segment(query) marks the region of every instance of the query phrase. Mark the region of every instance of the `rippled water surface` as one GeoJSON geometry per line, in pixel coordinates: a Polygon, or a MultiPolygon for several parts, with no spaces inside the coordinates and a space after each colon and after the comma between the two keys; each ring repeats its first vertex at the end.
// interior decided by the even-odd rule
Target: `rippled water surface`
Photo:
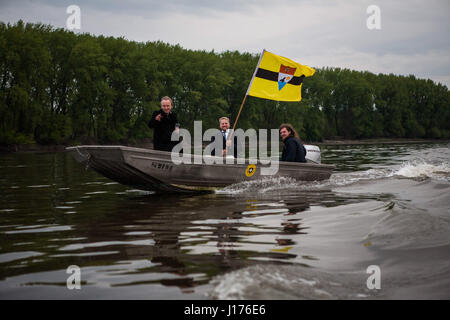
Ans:
{"type": "Polygon", "coordinates": [[[337,165],[336,172],[325,182],[300,182],[289,179],[271,179],[233,185],[206,195],[164,195],[130,189],[86,169],[64,153],[22,154],[0,154],[0,298],[172,299],[358,299],[389,298],[450,298],[450,143],[433,144],[364,145],[356,146],[322,146],[322,161],[337,165]],[[81,289],[68,290],[66,280],[72,275],[66,272],[71,265],[80,267],[81,289]],[[366,269],[374,265],[380,269],[381,289],[370,289],[367,284],[371,273],[366,269]]]}

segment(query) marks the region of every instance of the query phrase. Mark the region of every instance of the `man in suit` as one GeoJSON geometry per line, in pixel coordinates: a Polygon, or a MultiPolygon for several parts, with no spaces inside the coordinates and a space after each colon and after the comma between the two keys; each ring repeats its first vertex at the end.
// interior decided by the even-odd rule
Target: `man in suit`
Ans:
{"type": "MultiPolygon", "coordinates": [[[[237,157],[238,153],[237,146],[237,137],[233,136],[233,143],[229,137],[231,134],[230,126],[230,122],[229,118],[225,117],[221,117],[219,120],[219,127],[221,131],[222,135],[223,143],[222,156],[232,156],[237,157]]],[[[215,152],[213,149],[211,155],[215,156],[215,152]]],[[[214,136],[212,138],[212,142],[216,140],[214,136]]]]}

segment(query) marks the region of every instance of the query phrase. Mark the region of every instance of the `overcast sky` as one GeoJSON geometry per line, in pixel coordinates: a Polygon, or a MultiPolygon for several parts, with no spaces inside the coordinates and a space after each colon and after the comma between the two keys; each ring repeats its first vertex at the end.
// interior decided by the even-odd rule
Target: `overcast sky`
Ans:
{"type": "Polygon", "coordinates": [[[66,27],[66,21],[70,15],[65,12],[69,5],[77,5],[81,11],[81,30],[77,31],[100,35],[119,37],[142,42],[159,40],[172,44],[180,44],[183,48],[220,51],[235,50],[242,52],[259,53],[264,49],[313,67],[337,67],[371,71],[375,73],[413,74],[420,78],[429,78],[450,87],[450,0],[404,0],[400,1],[388,0],[238,0],[134,0],[127,1],[113,0],[0,0],[0,21],[14,23],[21,19],[27,22],[40,22],[58,27],[66,27]],[[367,9],[371,4],[380,8],[381,29],[369,30],[366,22],[374,13],[367,13],[367,9]]]}

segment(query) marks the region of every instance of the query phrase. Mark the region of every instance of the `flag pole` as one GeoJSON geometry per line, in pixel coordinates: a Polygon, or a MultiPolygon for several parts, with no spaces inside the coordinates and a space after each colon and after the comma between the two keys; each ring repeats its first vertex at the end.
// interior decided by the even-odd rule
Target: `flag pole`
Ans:
{"type": "Polygon", "coordinates": [[[233,133],[235,128],[240,115],[245,102],[247,97],[247,93],[244,97],[242,102],[237,116],[233,126],[232,133],[233,133]]]}
{"type": "Polygon", "coordinates": [[[256,74],[262,58],[264,54],[265,50],[264,48],[262,52],[263,53],[261,53],[256,67],[250,82],[246,93],[241,104],[238,114],[234,123],[231,136],[232,136],[241,112],[247,97],[249,94],[249,92],[256,74]]]}
{"type": "MultiPolygon", "coordinates": [[[[230,134],[228,135],[227,142],[227,144],[229,140],[231,142],[237,122],[239,118],[240,114],[242,110],[248,94],[245,94],[245,95],[242,102],[237,116],[230,134]]],[[[238,156],[236,155],[235,155],[236,157],[238,156]]]]}
{"type": "Polygon", "coordinates": [[[256,67],[252,77],[246,93],[243,99],[237,116],[235,121],[234,122],[232,130],[230,135],[228,137],[226,142],[231,141],[239,118],[244,105],[247,97],[249,94],[249,92],[256,74],[259,67],[260,63],[265,51],[265,49],[264,48],[259,58],[258,63],[256,67]]]}

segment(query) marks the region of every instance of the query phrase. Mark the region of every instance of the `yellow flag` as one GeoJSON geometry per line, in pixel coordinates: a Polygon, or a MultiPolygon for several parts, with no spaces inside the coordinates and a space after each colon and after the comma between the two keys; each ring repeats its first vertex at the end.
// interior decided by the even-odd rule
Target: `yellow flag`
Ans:
{"type": "Polygon", "coordinates": [[[246,94],[248,95],[266,99],[281,101],[301,101],[301,90],[303,79],[313,75],[315,70],[308,66],[302,65],[287,58],[276,55],[267,51],[263,50],[246,94]]]}

